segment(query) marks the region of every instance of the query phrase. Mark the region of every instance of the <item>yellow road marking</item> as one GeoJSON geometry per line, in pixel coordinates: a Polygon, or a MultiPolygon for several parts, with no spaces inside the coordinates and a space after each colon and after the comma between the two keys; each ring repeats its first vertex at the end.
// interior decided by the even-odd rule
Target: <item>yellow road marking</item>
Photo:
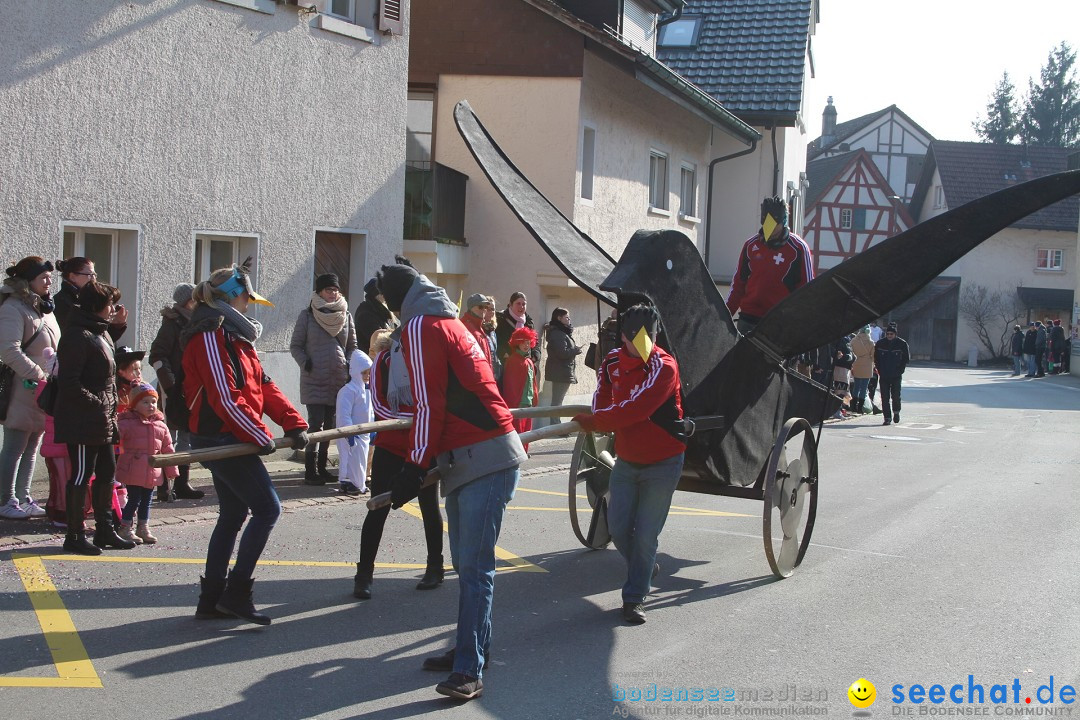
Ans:
{"type": "MultiPolygon", "coordinates": [[[[510,564],[511,568],[497,568],[498,571],[505,572],[510,572],[514,571],[547,573],[548,571],[496,545],[494,549],[496,557],[510,564]]],[[[411,515],[422,520],[422,515],[417,504],[413,502],[405,505],[401,508],[411,515]]],[[[444,532],[448,531],[447,524],[443,521],[443,526],[444,532]]]]}
{"type": "Polygon", "coordinates": [[[34,687],[99,688],[103,687],[70,616],[45,568],[42,557],[29,557],[13,554],[12,559],[29,597],[49,648],[58,677],[0,677],[0,686],[15,687],[34,687]]]}

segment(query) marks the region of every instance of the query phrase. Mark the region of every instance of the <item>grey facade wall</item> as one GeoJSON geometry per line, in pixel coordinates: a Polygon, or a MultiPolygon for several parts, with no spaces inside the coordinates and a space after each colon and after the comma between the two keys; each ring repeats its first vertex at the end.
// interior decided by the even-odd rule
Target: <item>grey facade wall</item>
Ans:
{"type": "Polygon", "coordinates": [[[201,230],[249,235],[258,248],[257,289],[277,305],[256,311],[266,330],[260,345],[291,397],[298,397],[296,368],[271,357],[287,350],[292,323],[312,291],[314,237],[317,228],[347,229],[353,235],[354,306],[364,299],[358,289],[377,266],[401,250],[408,49],[408,4],[405,36],[373,35],[371,43],[318,28],[314,15],[288,5],[257,0],[265,13],[214,0],[54,1],[28,3],[0,0],[0,179],[0,234],[5,262],[30,254],[61,257],[63,224],[100,224],[121,228],[124,238],[118,281],[133,316],[125,342],[146,349],[158,329],[159,309],[170,302],[174,285],[194,279],[194,233],[201,230]]]}

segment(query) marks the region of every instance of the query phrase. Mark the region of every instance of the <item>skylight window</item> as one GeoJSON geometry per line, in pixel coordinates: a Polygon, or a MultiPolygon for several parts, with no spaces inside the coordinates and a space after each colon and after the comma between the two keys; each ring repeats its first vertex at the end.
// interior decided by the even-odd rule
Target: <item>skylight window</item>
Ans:
{"type": "Polygon", "coordinates": [[[657,44],[661,47],[677,48],[682,47],[690,48],[695,47],[698,42],[702,24],[702,17],[684,16],[660,28],[657,44]]]}

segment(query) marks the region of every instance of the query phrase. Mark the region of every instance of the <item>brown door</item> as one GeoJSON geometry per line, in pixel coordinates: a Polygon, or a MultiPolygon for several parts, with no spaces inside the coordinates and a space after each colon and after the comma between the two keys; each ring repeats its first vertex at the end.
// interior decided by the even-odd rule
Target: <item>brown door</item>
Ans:
{"type": "Polygon", "coordinates": [[[315,251],[314,274],[312,281],[312,288],[316,279],[320,274],[333,273],[338,276],[342,293],[348,293],[350,288],[351,234],[344,233],[317,231],[315,239],[315,251]]]}

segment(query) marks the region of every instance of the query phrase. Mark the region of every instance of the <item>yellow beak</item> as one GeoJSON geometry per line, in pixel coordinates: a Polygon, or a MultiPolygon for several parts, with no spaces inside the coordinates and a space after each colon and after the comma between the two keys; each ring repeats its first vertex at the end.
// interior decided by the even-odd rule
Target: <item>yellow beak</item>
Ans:
{"type": "Polygon", "coordinates": [[[646,331],[642,326],[631,342],[640,355],[643,360],[647,360],[651,355],[654,345],[649,335],[646,331]]]}
{"type": "Polygon", "coordinates": [[[763,238],[767,241],[771,238],[774,231],[779,224],[772,216],[771,214],[767,214],[762,223],[763,238]]]}

